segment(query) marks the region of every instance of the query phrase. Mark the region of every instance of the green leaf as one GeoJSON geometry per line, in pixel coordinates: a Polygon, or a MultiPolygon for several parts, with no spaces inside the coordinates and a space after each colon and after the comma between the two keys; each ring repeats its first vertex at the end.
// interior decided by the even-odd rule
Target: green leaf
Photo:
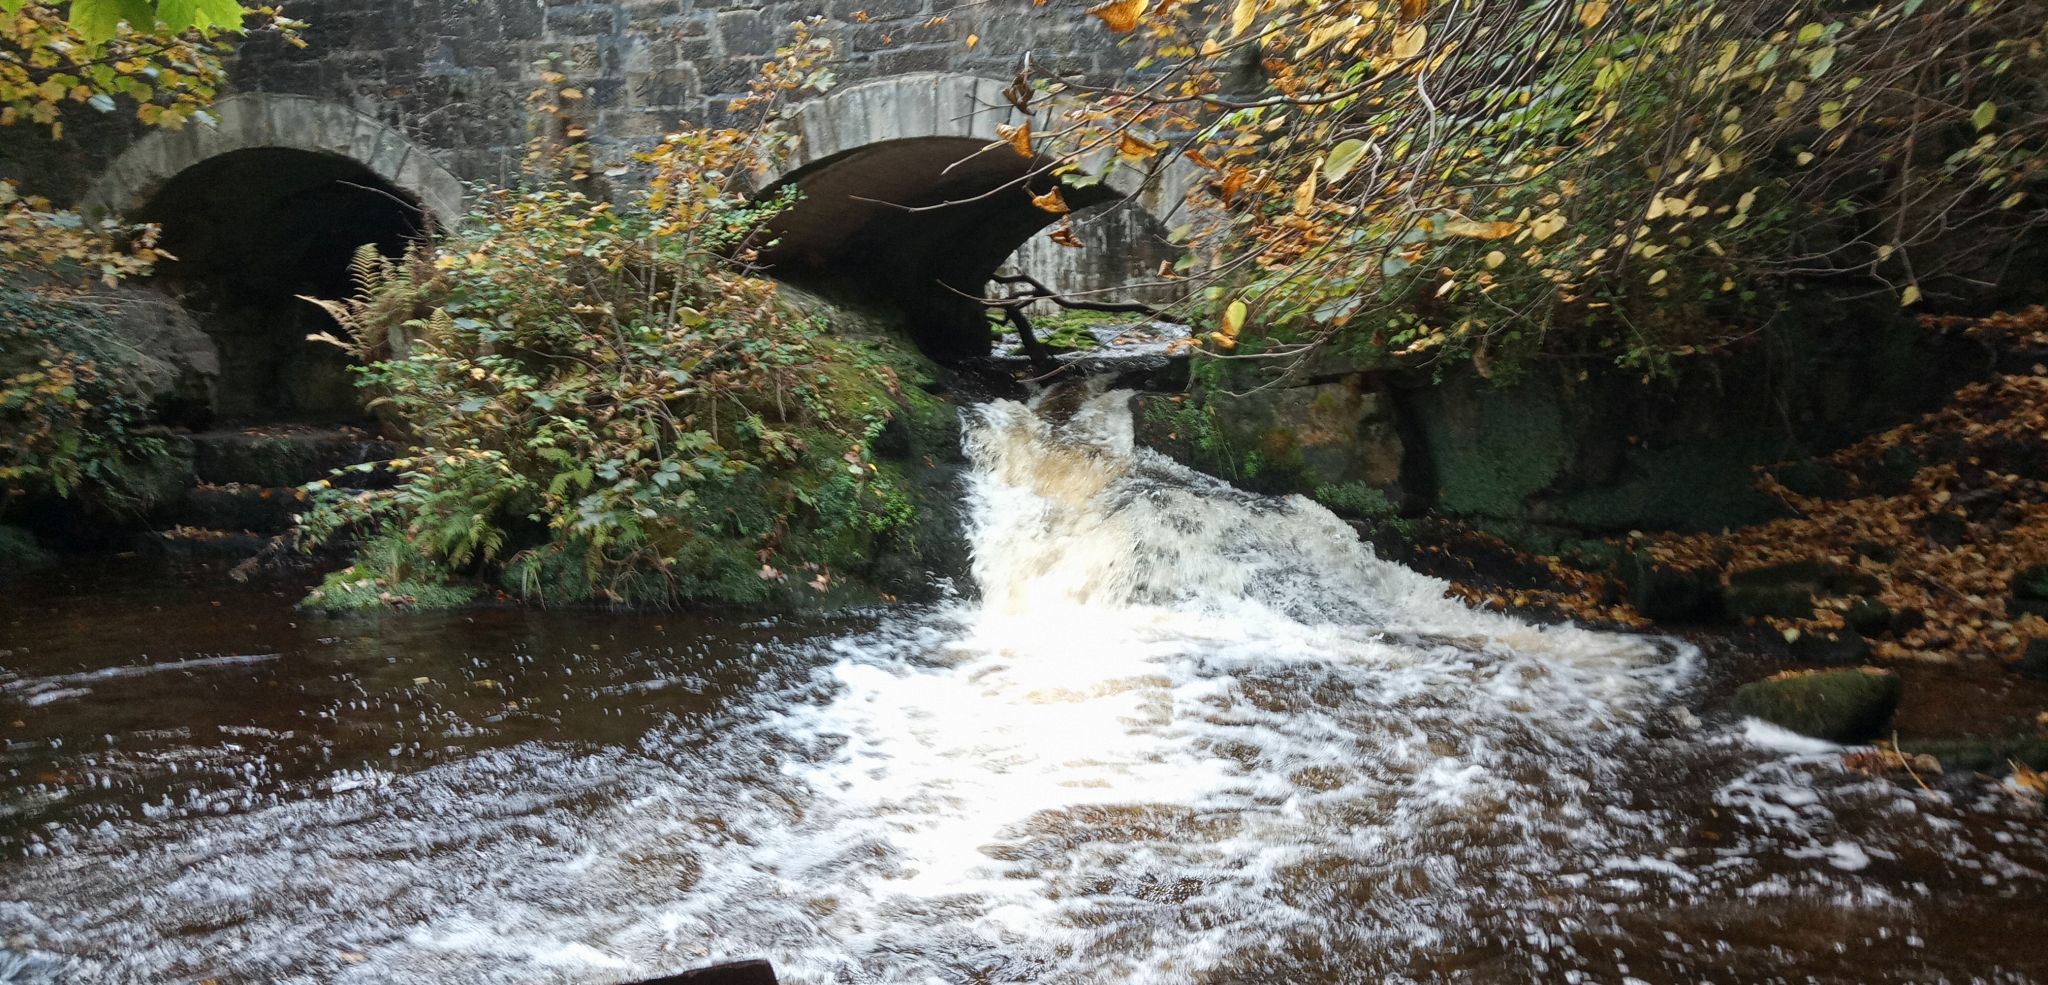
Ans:
{"type": "Polygon", "coordinates": [[[138,29],[152,29],[156,23],[156,13],[148,0],[74,0],[68,18],[70,23],[88,42],[97,43],[110,39],[124,20],[138,29]]]}
{"type": "Polygon", "coordinates": [[[1975,129],[1981,131],[1990,126],[1996,118],[1997,108],[1993,102],[1986,101],[1979,104],[1971,116],[1971,120],[1975,129]]]}
{"type": "Polygon", "coordinates": [[[1836,54],[1836,47],[1831,45],[1816,53],[1809,62],[1809,78],[1817,79],[1824,75],[1832,65],[1836,54]]]}
{"type": "Polygon", "coordinates": [[[160,0],[156,15],[173,31],[197,29],[203,32],[214,29],[239,30],[244,10],[236,0],[160,0]]]}
{"type": "Polygon", "coordinates": [[[1799,42],[1803,44],[1809,44],[1820,39],[1825,31],[1824,25],[1816,23],[1810,23],[1801,28],[1797,36],[1799,42]]]}
{"type": "Polygon", "coordinates": [[[1348,139],[1341,142],[1331,150],[1324,166],[1324,177],[1326,182],[1333,183],[1340,181],[1349,174],[1364,155],[1368,145],[1360,139],[1348,139]]]}

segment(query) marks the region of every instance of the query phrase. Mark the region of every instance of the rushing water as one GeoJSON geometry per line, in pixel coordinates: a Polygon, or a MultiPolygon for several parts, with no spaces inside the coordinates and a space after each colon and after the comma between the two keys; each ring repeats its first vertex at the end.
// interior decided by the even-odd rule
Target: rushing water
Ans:
{"type": "Polygon", "coordinates": [[[1056,424],[1013,402],[983,406],[971,431],[974,598],[808,623],[494,610],[455,615],[301,621],[282,590],[31,592],[0,613],[6,796],[0,822],[0,982],[611,982],[735,956],[768,956],[791,982],[2019,982],[2048,980],[2048,848],[2037,810],[1988,787],[1975,794],[1920,791],[1846,772],[1825,750],[1761,749],[1730,722],[1694,718],[1701,662],[1689,647],[1651,639],[1531,625],[1446,602],[1439,583],[1373,557],[1343,524],[1306,500],[1250,496],[1133,448],[1122,398],[1096,396],[1056,424]]]}

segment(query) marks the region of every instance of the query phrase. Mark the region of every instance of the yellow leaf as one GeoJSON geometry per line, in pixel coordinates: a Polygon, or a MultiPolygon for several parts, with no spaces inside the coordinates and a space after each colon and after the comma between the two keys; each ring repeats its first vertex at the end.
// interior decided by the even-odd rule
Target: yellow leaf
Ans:
{"type": "Polygon", "coordinates": [[[1030,123],[1028,121],[1019,125],[1001,124],[997,125],[997,135],[1022,157],[1033,157],[1034,153],[1031,142],[1031,134],[1030,123]]]}
{"type": "Polygon", "coordinates": [[[1529,227],[1530,233],[1535,240],[1540,242],[1561,231],[1566,224],[1566,220],[1561,213],[1554,211],[1532,221],[1529,227]]]}
{"type": "Polygon", "coordinates": [[[1508,221],[1482,222],[1459,219],[1445,222],[1440,229],[1443,234],[1484,240],[1495,240],[1512,236],[1522,228],[1521,224],[1508,221]]]}
{"type": "Polygon", "coordinates": [[[1220,330],[1222,334],[1234,338],[1240,331],[1246,319],[1248,312],[1247,305],[1241,300],[1234,300],[1227,306],[1222,319],[1220,330]]]}
{"type": "Polygon", "coordinates": [[[1427,38],[1427,28],[1421,24],[1412,24],[1397,31],[1393,38],[1392,53],[1396,58],[1405,59],[1414,57],[1422,50],[1427,38]]]}
{"type": "Polygon", "coordinates": [[[1033,205],[1043,211],[1054,214],[1064,214],[1070,211],[1069,207],[1064,201],[1059,189],[1055,187],[1041,195],[1032,195],[1031,200],[1033,205]]]}
{"type": "Polygon", "coordinates": [[[1118,151],[1124,157],[1141,160],[1154,156],[1162,149],[1162,145],[1151,143],[1139,138],[1128,131],[1119,134],[1118,151]]]}
{"type": "Polygon", "coordinates": [[[1502,251],[1496,250],[1486,254],[1484,258],[1484,263],[1488,269],[1495,269],[1505,262],[1506,256],[1502,251]]]}
{"type": "Polygon", "coordinates": [[[1147,7],[1147,0],[1109,0],[1088,9],[1087,13],[1097,17],[1111,31],[1117,33],[1126,33],[1135,28],[1147,7]]]}
{"type": "Polygon", "coordinates": [[[978,35],[970,33],[965,40],[965,46],[970,50],[974,49],[979,43],[980,39],[978,35]]]}
{"type": "Polygon", "coordinates": [[[1230,34],[1233,39],[1242,35],[1251,25],[1256,17],[1258,6],[1258,0],[1237,0],[1231,15],[1231,27],[1230,34]]]}
{"type": "Polygon", "coordinates": [[[1298,214],[1306,214],[1313,209],[1317,185],[1317,174],[1315,170],[1311,170],[1296,190],[1293,201],[1293,210],[1298,214]]]}
{"type": "Polygon", "coordinates": [[[1916,284],[1911,284],[1902,292],[1900,303],[1902,307],[1910,306],[1918,302],[1921,298],[1921,291],[1916,284]]]}
{"type": "Polygon", "coordinates": [[[1659,269],[1652,274],[1648,279],[1648,284],[1653,285],[1660,283],[1668,277],[1668,270],[1664,269],[1659,269]]]}
{"type": "Polygon", "coordinates": [[[1591,29],[1597,26],[1607,15],[1610,5],[1606,0],[1588,0],[1580,6],[1579,15],[1579,22],[1583,28],[1591,29]]]}
{"type": "Polygon", "coordinates": [[[559,94],[562,99],[574,101],[582,99],[583,95],[581,90],[573,87],[561,89],[559,94]]]}

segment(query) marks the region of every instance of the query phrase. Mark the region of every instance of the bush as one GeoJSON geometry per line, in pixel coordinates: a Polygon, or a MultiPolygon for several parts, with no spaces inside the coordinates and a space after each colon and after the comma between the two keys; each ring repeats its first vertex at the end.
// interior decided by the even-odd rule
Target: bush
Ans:
{"type": "MultiPolygon", "coordinates": [[[[332,307],[352,331],[344,342],[375,358],[359,371],[374,407],[417,442],[415,454],[381,464],[400,477],[394,489],[366,491],[321,488],[305,531],[311,543],[357,533],[377,548],[360,553],[349,583],[367,580],[382,594],[418,596],[421,581],[493,576],[516,599],[661,604],[701,601],[771,604],[828,593],[846,577],[882,572],[892,555],[930,550],[914,464],[878,461],[874,444],[901,415],[951,415],[913,385],[930,367],[882,338],[834,334],[829,324],[782,299],[772,283],[733,272],[719,257],[768,210],[732,195],[679,232],[654,210],[615,208],[564,188],[491,194],[463,236],[396,263],[366,252],[357,263],[364,288],[355,299],[332,307]]],[[[902,589],[901,571],[874,590],[902,589]]]]}
{"type": "Polygon", "coordinates": [[[66,295],[0,287],[0,494],[0,512],[11,499],[39,494],[71,498],[121,519],[140,515],[156,503],[162,485],[155,473],[170,451],[161,438],[142,432],[147,410],[131,377],[140,368],[137,355],[120,341],[104,317],[95,309],[66,295]]]}

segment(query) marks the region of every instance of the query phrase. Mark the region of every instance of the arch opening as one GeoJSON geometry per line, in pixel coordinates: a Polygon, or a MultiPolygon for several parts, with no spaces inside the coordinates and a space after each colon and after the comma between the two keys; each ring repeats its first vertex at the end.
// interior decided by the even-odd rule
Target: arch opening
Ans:
{"type": "Polygon", "coordinates": [[[161,226],[160,243],[175,259],[160,265],[156,282],[181,300],[217,348],[220,370],[210,392],[179,409],[187,423],[202,424],[214,418],[239,421],[339,422],[360,419],[366,415],[349,373],[347,353],[306,336],[335,328],[331,318],[298,295],[341,299],[353,291],[349,266],[358,248],[368,243],[387,256],[397,256],[429,231],[431,220],[417,199],[359,162],[343,155],[281,147],[258,147],[225,152],[190,165],[163,182],[128,218],[161,226]]]}
{"type": "Polygon", "coordinates": [[[768,221],[753,242],[766,273],[785,281],[898,318],[925,353],[955,363],[988,357],[992,340],[987,309],[975,299],[992,295],[990,279],[1007,265],[1038,276],[1056,290],[1102,291],[1154,279],[1160,260],[1181,254],[1168,242],[1162,217],[1181,203],[1190,177],[1186,166],[1169,160],[1159,169],[1119,164],[1109,149],[1089,154],[1080,169],[1101,181],[1066,183],[1050,175],[1052,159],[1019,155],[1000,138],[1005,126],[1058,115],[1058,107],[1033,106],[1030,115],[1013,103],[1002,81],[947,73],[923,73],[872,80],[802,103],[777,127],[796,140],[794,153],[753,176],[764,196],[794,186],[802,197],[768,221]],[[1057,246],[1035,236],[1061,219],[1032,201],[1057,187],[1070,209],[1080,248],[1057,246]]]}
{"type": "Polygon", "coordinates": [[[1001,147],[992,153],[983,141],[958,137],[923,137],[880,142],[848,151],[798,170],[763,195],[794,185],[801,198],[768,221],[759,261],[774,277],[833,297],[900,315],[915,341],[933,357],[955,362],[989,354],[986,309],[971,299],[985,295],[990,278],[1031,238],[1059,218],[1033,204],[1032,197],[1058,187],[1067,204],[1077,210],[1109,205],[1123,197],[1104,186],[1064,187],[1042,173],[1048,162],[1023,158],[1001,147]]]}

